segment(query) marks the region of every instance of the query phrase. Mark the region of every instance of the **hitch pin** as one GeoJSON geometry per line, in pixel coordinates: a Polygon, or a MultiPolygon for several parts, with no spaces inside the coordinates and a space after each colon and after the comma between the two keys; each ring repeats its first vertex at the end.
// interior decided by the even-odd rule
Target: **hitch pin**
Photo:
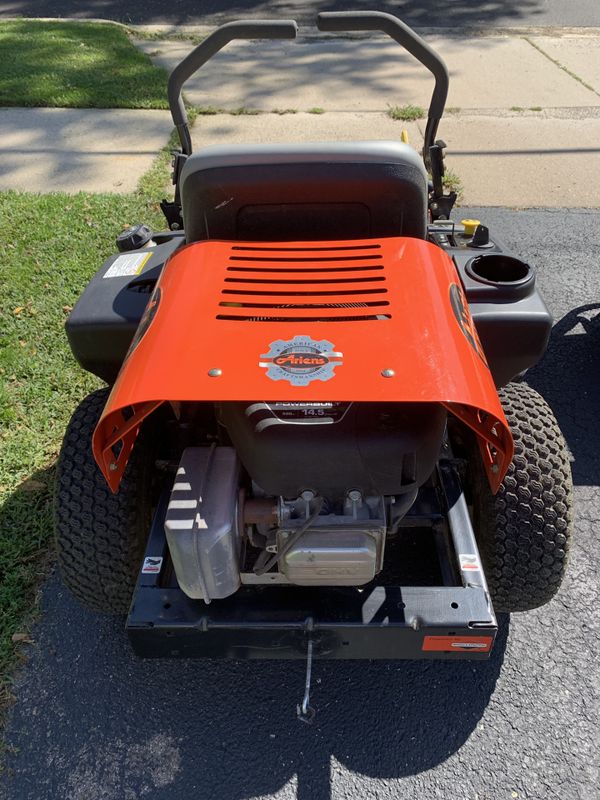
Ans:
{"type": "Polygon", "coordinates": [[[314,708],[310,706],[310,694],[313,651],[313,640],[309,637],[307,651],[307,661],[306,672],[305,689],[302,704],[297,705],[297,715],[299,720],[308,724],[312,723],[316,713],[314,708]]]}

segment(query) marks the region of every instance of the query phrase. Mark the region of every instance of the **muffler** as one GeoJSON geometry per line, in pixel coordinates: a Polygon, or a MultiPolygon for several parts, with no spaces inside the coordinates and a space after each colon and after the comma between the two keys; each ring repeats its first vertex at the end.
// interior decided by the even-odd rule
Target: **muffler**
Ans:
{"type": "Polygon", "coordinates": [[[165,532],[179,587],[192,599],[203,599],[207,604],[213,599],[220,599],[230,596],[240,587],[240,564],[241,538],[237,523],[237,510],[240,466],[235,450],[229,447],[214,446],[186,448],[183,453],[171,493],[165,520],[165,532]]]}

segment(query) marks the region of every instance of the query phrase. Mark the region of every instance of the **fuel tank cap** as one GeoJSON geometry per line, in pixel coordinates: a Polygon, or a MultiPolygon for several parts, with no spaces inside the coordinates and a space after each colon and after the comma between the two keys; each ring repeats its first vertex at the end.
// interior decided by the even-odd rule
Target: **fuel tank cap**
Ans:
{"type": "Polygon", "coordinates": [[[116,245],[119,252],[125,252],[135,250],[143,247],[151,241],[153,236],[153,230],[147,225],[139,223],[124,229],[116,238],[116,245]]]}

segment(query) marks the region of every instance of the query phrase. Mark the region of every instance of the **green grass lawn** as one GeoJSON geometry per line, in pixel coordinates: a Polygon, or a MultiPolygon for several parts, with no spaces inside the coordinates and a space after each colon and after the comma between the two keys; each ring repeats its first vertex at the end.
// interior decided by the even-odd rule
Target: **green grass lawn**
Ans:
{"type": "MultiPolygon", "coordinates": [[[[163,229],[163,219],[142,193],[128,196],[77,194],[38,195],[7,192],[0,194],[0,238],[3,254],[0,270],[0,703],[10,695],[10,674],[21,645],[12,641],[13,635],[27,629],[52,537],[52,500],[54,465],[68,420],[76,404],[100,382],[82,371],[72,357],[63,328],[66,316],[89,279],[115,249],[114,238],[123,226],[141,220],[163,229]]],[[[154,184],[161,182],[155,172],[154,184]]]]}
{"type": "Polygon", "coordinates": [[[34,106],[167,109],[166,92],[167,72],[152,64],[150,58],[141,52],[130,42],[125,29],[113,24],[74,22],[9,21],[0,23],[0,60],[2,76],[0,82],[0,106],[34,106]]]}

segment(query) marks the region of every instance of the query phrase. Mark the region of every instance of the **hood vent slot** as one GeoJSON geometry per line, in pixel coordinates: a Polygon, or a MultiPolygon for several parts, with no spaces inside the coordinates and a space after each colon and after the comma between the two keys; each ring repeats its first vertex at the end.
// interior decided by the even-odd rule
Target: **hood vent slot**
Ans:
{"type": "Polygon", "coordinates": [[[324,322],[385,321],[391,319],[386,284],[386,275],[379,244],[342,247],[255,247],[233,246],[228,260],[219,304],[220,312],[217,316],[218,320],[249,322],[324,322]]]}

